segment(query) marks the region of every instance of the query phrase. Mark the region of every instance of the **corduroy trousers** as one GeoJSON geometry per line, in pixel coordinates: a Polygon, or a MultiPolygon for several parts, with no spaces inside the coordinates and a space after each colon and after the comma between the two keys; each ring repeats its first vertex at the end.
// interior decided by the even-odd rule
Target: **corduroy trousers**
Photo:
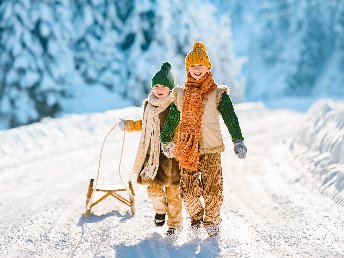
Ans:
{"type": "Polygon", "coordinates": [[[181,193],[185,207],[192,221],[193,220],[202,220],[205,226],[213,225],[217,225],[221,223],[220,214],[220,210],[223,200],[223,181],[221,163],[221,156],[219,152],[214,154],[205,154],[200,156],[198,171],[194,171],[187,169],[182,169],[181,176],[181,193]],[[204,207],[202,204],[201,197],[203,197],[204,203],[204,207]]]}
{"type": "Polygon", "coordinates": [[[147,190],[149,198],[152,202],[155,212],[161,214],[167,214],[167,224],[169,228],[178,228],[182,227],[182,201],[180,193],[179,186],[163,186],[152,181],[148,186],[147,190]]]}

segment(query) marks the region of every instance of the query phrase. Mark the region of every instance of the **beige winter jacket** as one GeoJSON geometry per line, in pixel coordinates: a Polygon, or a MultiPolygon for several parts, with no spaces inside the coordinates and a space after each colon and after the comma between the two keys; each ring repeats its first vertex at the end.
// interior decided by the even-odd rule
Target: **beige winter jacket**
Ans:
{"type": "MultiPolygon", "coordinates": [[[[144,184],[148,185],[152,183],[152,182],[158,184],[162,186],[178,186],[180,179],[180,171],[179,162],[174,158],[167,158],[160,149],[159,163],[159,167],[156,176],[152,181],[140,176],[140,174],[137,178],[137,182],[140,184],[144,184]]],[[[131,132],[138,131],[142,131],[142,120],[126,120],[126,126],[125,130],[131,132]]],[[[170,109],[170,105],[169,107],[159,114],[160,124],[160,129],[161,131],[165,121],[170,109]]],[[[143,107],[145,109],[147,105],[148,101],[145,101],[143,107]]],[[[176,131],[174,137],[176,141],[178,131],[176,131]]],[[[147,154],[145,162],[148,162],[149,154],[147,154]]],[[[148,149],[148,153],[151,152],[148,149]]]]}

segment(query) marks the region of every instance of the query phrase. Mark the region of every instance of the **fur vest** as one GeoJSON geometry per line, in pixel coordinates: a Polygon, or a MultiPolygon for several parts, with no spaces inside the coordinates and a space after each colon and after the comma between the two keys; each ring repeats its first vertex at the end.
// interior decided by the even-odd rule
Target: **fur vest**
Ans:
{"type": "MultiPolygon", "coordinates": [[[[220,122],[219,120],[220,114],[217,108],[219,104],[222,94],[228,90],[228,87],[224,85],[219,85],[207,98],[203,100],[202,130],[201,128],[202,132],[199,143],[199,153],[203,155],[207,153],[218,153],[223,152],[225,148],[220,128],[220,122]]],[[[174,101],[178,109],[182,111],[183,100],[184,92],[184,87],[176,87],[173,92],[174,96],[174,101]]]]}

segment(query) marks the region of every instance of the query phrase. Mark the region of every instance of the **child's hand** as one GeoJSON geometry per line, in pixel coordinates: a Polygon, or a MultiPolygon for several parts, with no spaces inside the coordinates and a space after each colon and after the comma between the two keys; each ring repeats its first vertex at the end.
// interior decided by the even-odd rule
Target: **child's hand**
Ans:
{"type": "Polygon", "coordinates": [[[173,154],[172,152],[175,146],[175,143],[174,142],[171,142],[167,143],[162,143],[161,145],[161,149],[164,154],[167,158],[173,158],[173,154]]]}
{"type": "Polygon", "coordinates": [[[238,158],[243,159],[246,157],[247,149],[247,147],[245,146],[243,141],[238,141],[234,142],[234,151],[238,158]]]}
{"type": "Polygon", "coordinates": [[[126,126],[126,120],[125,120],[121,118],[118,119],[120,119],[119,126],[120,130],[123,131],[125,130],[126,126]]]}

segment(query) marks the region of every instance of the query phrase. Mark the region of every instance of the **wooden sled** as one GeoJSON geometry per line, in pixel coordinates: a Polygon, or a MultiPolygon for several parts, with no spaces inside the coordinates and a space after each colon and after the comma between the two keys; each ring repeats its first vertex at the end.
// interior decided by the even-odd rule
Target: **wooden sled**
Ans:
{"type": "Polygon", "coordinates": [[[132,182],[130,180],[127,185],[123,182],[121,174],[121,164],[123,152],[124,143],[125,139],[125,130],[124,135],[122,143],[122,149],[120,157],[120,161],[118,167],[119,171],[119,175],[122,183],[121,185],[98,185],[98,180],[100,172],[101,159],[102,155],[103,148],[107,138],[109,135],[118,124],[118,122],[108,133],[105,138],[102,145],[99,159],[97,176],[95,181],[92,177],[89,184],[86,199],[86,207],[85,212],[83,215],[87,217],[91,215],[91,209],[109,196],[113,197],[122,203],[130,207],[132,214],[135,214],[135,202],[134,200],[135,194],[132,182]],[[96,192],[100,192],[104,194],[101,197],[95,201],[93,201],[93,197],[96,192]],[[123,192],[128,194],[127,197],[123,197],[123,192]]]}
{"type": "Polygon", "coordinates": [[[126,188],[122,185],[99,185],[95,187],[94,184],[94,179],[91,179],[89,185],[87,193],[86,204],[86,210],[84,214],[86,217],[90,216],[92,207],[93,207],[108,197],[111,196],[123,203],[131,208],[131,213],[135,215],[135,194],[132,182],[130,180],[128,183],[128,188],[126,188]],[[92,197],[94,193],[95,192],[101,192],[105,194],[98,199],[99,200],[93,201],[92,202],[92,197]],[[120,194],[120,192],[129,192],[129,198],[127,198],[120,194]]]}

